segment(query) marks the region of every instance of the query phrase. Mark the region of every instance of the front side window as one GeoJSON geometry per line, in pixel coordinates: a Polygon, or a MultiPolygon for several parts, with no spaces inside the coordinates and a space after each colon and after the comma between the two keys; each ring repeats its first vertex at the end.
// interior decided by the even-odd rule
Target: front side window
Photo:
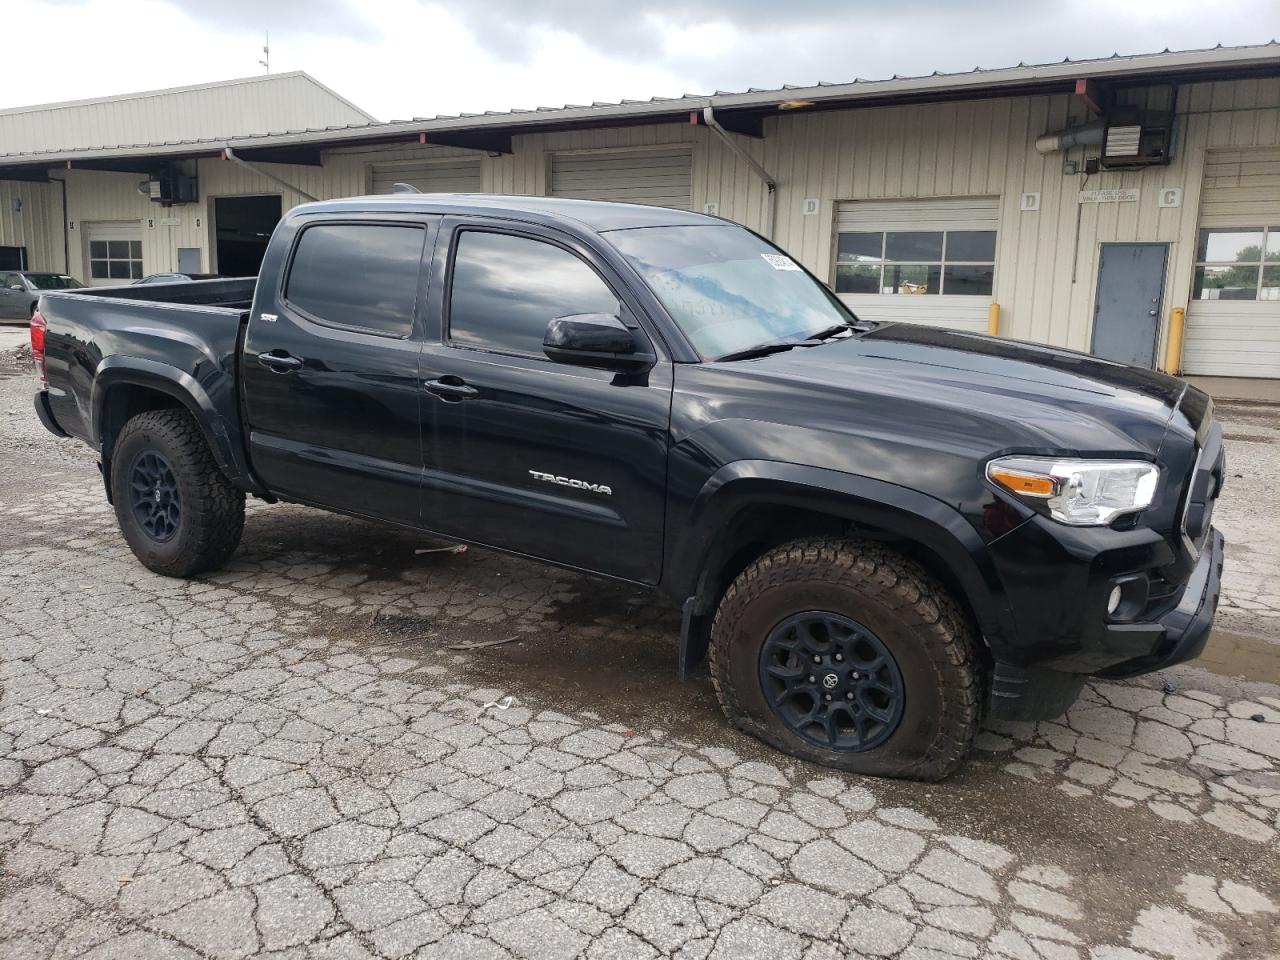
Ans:
{"type": "Polygon", "coordinates": [[[53,290],[76,289],[82,286],[78,281],[68,275],[48,274],[28,274],[27,277],[32,287],[38,290],[53,290]]]}
{"type": "Polygon", "coordinates": [[[1280,225],[1266,227],[1249,227],[1222,229],[1201,229],[1197,246],[1193,300],[1280,300],[1280,225]]]}
{"type": "Polygon", "coordinates": [[[990,296],[993,291],[996,231],[962,230],[923,231],[889,231],[841,232],[837,244],[836,292],[854,294],[929,294],[990,296]]]}
{"type": "Polygon", "coordinates": [[[362,223],[321,224],[305,228],[299,238],[288,277],[285,298],[291,305],[322,322],[388,336],[407,337],[412,329],[425,234],[421,226],[362,223]]]}
{"type": "Polygon", "coordinates": [[[608,231],[604,234],[640,273],[703,358],[717,358],[773,341],[801,340],[854,319],[837,299],[787,256],[745,229],[730,225],[688,225],[608,231]]]}
{"type": "Polygon", "coordinates": [[[90,240],[89,245],[90,274],[93,279],[114,280],[124,280],[139,279],[143,276],[142,245],[141,240],[90,240]]]}
{"type": "Polygon", "coordinates": [[[449,310],[449,340],[456,345],[495,351],[543,356],[542,346],[549,323],[556,318],[579,314],[618,314],[620,305],[617,297],[595,270],[573,253],[551,243],[520,236],[473,230],[460,233],[455,254],[449,310]]]}

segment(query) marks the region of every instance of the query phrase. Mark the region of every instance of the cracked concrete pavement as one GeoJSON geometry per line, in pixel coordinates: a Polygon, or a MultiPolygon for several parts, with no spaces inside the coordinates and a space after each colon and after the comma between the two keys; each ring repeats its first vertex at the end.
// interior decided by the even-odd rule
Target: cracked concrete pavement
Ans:
{"type": "Polygon", "coordinates": [[[708,957],[812,960],[857,957],[1141,960],[1280,956],[1280,653],[1275,585],[1280,568],[1280,498],[1250,503],[1249,490],[1274,489],[1280,458],[1275,408],[1223,410],[1233,475],[1217,517],[1230,542],[1220,635],[1205,662],[1125,683],[1092,683],[1067,716],[1047,724],[989,724],[971,765],[945,784],[921,785],[849,777],[785,758],[726,727],[705,677],[681,684],[673,674],[678,613],[624,587],[486,552],[415,554],[422,538],[296,507],[251,505],[244,543],[228,569],[189,583],[158,578],[136,563],[118,535],[87,449],[46,435],[30,413],[31,379],[0,363],[0,956],[25,958],[708,957]],[[514,639],[464,651],[450,645],[514,639]]]}

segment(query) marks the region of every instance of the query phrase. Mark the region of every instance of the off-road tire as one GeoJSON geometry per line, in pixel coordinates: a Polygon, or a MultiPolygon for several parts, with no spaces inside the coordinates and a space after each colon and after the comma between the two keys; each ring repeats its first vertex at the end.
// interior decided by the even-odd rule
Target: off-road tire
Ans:
{"type": "Polygon", "coordinates": [[[793,756],[854,773],[932,781],[943,779],[960,767],[969,753],[981,722],[988,681],[986,666],[977,654],[974,627],[944,587],[916,562],[875,542],[837,539],[811,539],[792,542],[771,550],[753,562],[734,580],[722,598],[714,620],[709,655],[713,683],[723,711],[738,728],[793,756]],[[866,626],[889,649],[901,673],[905,697],[901,721],[884,742],[860,752],[822,748],[796,733],[770,707],[760,676],[761,649],[773,628],[791,615],[808,610],[830,611],[866,626]]]}
{"type": "Polygon", "coordinates": [[[111,487],[113,504],[123,536],[138,560],[153,572],[172,577],[185,578],[223,566],[238,546],[244,526],[245,497],[218,468],[195,420],[186,410],[168,409],[145,412],[130,419],[119,434],[112,453],[111,487]],[[130,468],[140,455],[149,450],[161,456],[171,469],[182,501],[176,533],[166,542],[156,542],[137,520],[130,497],[130,468]]]}

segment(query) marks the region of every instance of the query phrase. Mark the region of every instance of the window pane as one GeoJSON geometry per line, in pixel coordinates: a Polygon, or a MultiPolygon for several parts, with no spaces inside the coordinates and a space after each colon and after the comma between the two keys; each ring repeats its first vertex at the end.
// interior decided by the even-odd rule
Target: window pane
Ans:
{"type": "Polygon", "coordinates": [[[130,258],[139,260],[142,259],[142,245],[141,241],[129,241],[130,258]]]}
{"type": "Polygon", "coordinates": [[[573,254],[555,245],[531,239],[494,233],[467,231],[460,236],[455,257],[449,315],[450,341],[470,346],[542,356],[542,345],[549,322],[557,317],[593,313],[618,314],[619,300],[590,266],[573,254]]]}
{"type": "Polygon", "coordinates": [[[882,292],[901,294],[938,294],[940,289],[941,267],[934,265],[911,265],[907,266],[885,265],[882,292]]]}
{"type": "Polygon", "coordinates": [[[143,271],[142,262],[138,260],[130,261],[130,277],[133,279],[140,279],[143,275],[143,271]]]}
{"type": "Polygon", "coordinates": [[[993,262],[995,259],[996,231],[949,231],[946,236],[946,260],[950,262],[956,261],[993,262]]]}
{"type": "Polygon", "coordinates": [[[108,271],[107,262],[103,260],[91,260],[91,277],[95,279],[105,279],[109,278],[108,271]]]}
{"type": "Polygon", "coordinates": [[[837,262],[880,261],[882,254],[883,234],[878,232],[872,233],[840,233],[838,237],[837,262]]]}
{"type": "Polygon", "coordinates": [[[286,298],[291,304],[324,321],[394,336],[407,336],[412,328],[424,233],[419,227],[367,224],[318,225],[304,230],[299,239],[287,284],[286,298]]]}
{"type": "Polygon", "coordinates": [[[119,240],[107,241],[108,252],[108,256],[113,259],[129,259],[129,241],[119,240]]]}
{"type": "Polygon", "coordinates": [[[90,242],[90,254],[91,258],[105,259],[107,256],[107,242],[95,240],[90,242]]]}
{"type": "Polygon", "coordinates": [[[130,279],[129,265],[128,261],[114,261],[108,261],[109,278],[114,279],[130,279]]]}
{"type": "Polygon", "coordinates": [[[1261,229],[1245,229],[1217,230],[1201,229],[1197,253],[1197,262],[1259,262],[1262,258],[1263,233],[1261,229]]]}
{"type": "Polygon", "coordinates": [[[1280,300],[1280,266],[1275,265],[1263,266],[1262,283],[1262,288],[1260,292],[1259,299],[1263,300],[1274,301],[1280,300]]]}
{"type": "Polygon", "coordinates": [[[1280,226],[1269,227],[1267,232],[1266,255],[1266,260],[1280,260],[1280,226]]]}
{"type": "Polygon", "coordinates": [[[875,294],[880,290],[881,269],[878,265],[864,264],[838,264],[836,274],[836,291],[840,293],[852,293],[875,294]]]}
{"type": "Polygon", "coordinates": [[[931,261],[940,262],[942,258],[943,232],[902,232],[886,234],[885,256],[887,260],[906,261],[910,262],[931,261]]]}
{"type": "Polygon", "coordinates": [[[1256,296],[1260,268],[1256,266],[1209,266],[1196,268],[1192,299],[1207,300],[1255,300],[1256,296]]]}
{"type": "Polygon", "coordinates": [[[947,295],[976,295],[991,296],[993,289],[994,268],[990,266],[956,266],[946,265],[944,269],[944,283],[943,292],[947,295]]]}

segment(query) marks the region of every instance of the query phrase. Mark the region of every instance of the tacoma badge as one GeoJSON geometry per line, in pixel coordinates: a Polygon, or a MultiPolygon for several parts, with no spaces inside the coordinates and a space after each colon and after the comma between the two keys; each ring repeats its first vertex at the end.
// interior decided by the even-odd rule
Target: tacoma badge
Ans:
{"type": "Polygon", "coordinates": [[[584,481],[533,470],[528,470],[529,474],[535,479],[546,482],[588,491],[604,495],[612,496],[612,489],[606,485],[589,483],[584,481]]]}

